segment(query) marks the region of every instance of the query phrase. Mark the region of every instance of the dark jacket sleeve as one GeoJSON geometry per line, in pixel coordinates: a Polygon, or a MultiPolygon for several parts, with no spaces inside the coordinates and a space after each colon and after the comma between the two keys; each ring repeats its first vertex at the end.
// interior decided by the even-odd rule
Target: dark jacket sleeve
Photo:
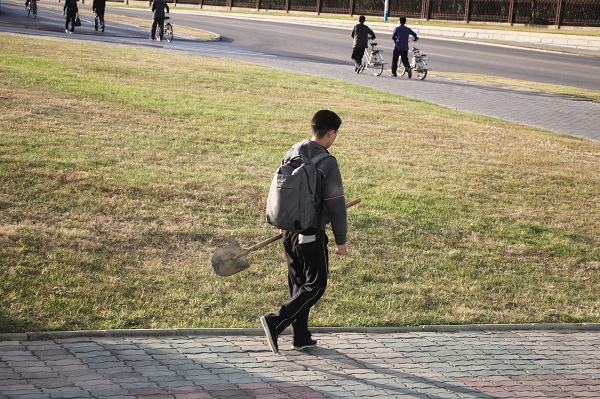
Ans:
{"type": "Polygon", "coordinates": [[[376,37],[373,31],[369,28],[369,34],[370,34],[372,39],[375,39],[376,37]]]}
{"type": "Polygon", "coordinates": [[[323,173],[323,177],[321,182],[323,198],[323,207],[324,223],[330,222],[331,224],[335,239],[336,245],[342,245],[346,243],[347,229],[348,229],[347,220],[347,211],[345,203],[345,199],[342,178],[336,158],[327,158],[324,162],[323,173]]]}

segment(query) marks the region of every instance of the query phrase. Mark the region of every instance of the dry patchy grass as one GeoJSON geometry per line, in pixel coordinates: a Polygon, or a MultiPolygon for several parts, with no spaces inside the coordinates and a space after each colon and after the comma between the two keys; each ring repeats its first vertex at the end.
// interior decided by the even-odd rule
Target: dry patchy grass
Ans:
{"type": "Polygon", "coordinates": [[[349,84],[220,59],[170,53],[168,64],[153,62],[160,51],[91,43],[3,34],[0,41],[0,331],[125,328],[258,326],[257,317],[276,308],[285,297],[285,270],[281,248],[277,244],[251,255],[251,269],[229,278],[217,278],[208,264],[213,251],[236,238],[243,247],[275,234],[263,220],[264,202],[273,170],[290,144],[307,137],[311,114],[322,108],[333,108],[345,120],[333,151],[341,165],[348,198],[362,197],[364,202],[350,211],[350,255],[332,258],[330,289],[313,313],[315,325],[407,325],[411,324],[578,321],[598,322],[600,254],[600,144],[484,117],[470,115],[349,84]],[[169,85],[155,85],[168,75],[169,85]],[[79,56],[76,64],[70,56],[74,50],[79,56]]]}

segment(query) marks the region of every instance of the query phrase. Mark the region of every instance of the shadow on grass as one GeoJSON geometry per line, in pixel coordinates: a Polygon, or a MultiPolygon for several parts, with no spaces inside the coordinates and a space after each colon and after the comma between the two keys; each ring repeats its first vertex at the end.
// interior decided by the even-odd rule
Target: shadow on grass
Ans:
{"type": "Polygon", "coordinates": [[[32,323],[26,321],[26,320],[15,318],[4,308],[0,308],[0,333],[19,333],[34,329],[43,330],[43,326],[39,326],[35,327],[32,323]]]}

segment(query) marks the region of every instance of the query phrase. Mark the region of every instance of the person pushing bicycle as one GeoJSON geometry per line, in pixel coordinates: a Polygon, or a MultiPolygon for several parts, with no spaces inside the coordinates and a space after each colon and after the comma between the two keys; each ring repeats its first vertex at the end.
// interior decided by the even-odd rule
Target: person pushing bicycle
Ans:
{"type": "Polygon", "coordinates": [[[408,74],[409,80],[412,76],[412,74],[408,59],[408,53],[409,47],[408,42],[409,36],[413,36],[415,42],[418,40],[417,34],[411,29],[405,26],[406,20],[405,16],[399,18],[400,25],[396,27],[391,38],[395,43],[393,54],[391,69],[391,77],[397,77],[398,58],[400,58],[408,74]]]}
{"type": "Polygon", "coordinates": [[[392,56],[392,72],[391,76],[395,78],[398,67],[398,56],[402,62],[402,64],[408,73],[408,79],[412,78],[412,73],[410,69],[410,65],[408,62],[408,37],[412,36],[415,41],[419,40],[416,33],[406,25],[406,17],[400,17],[400,25],[395,28],[391,38],[394,42],[394,52],[392,56]]]}
{"type": "Polygon", "coordinates": [[[355,25],[351,34],[354,39],[354,43],[353,50],[351,57],[355,63],[355,72],[358,73],[361,65],[361,61],[368,46],[368,41],[370,37],[373,41],[376,37],[373,31],[366,25],[364,23],[366,19],[364,15],[359,16],[359,23],[355,25]]]}
{"type": "Polygon", "coordinates": [[[161,42],[163,38],[164,31],[165,9],[167,14],[169,11],[169,6],[165,0],[154,0],[152,6],[153,16],[153,20],[150,39],[155,41],[156,37],[156,32],[157,24],[160,28],[159,39],[161,42]]]}

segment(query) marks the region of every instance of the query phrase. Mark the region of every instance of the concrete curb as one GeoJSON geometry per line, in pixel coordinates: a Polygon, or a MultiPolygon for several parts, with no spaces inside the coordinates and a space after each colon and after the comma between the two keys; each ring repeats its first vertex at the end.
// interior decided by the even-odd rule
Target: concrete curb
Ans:
{"type": "MultiPolygon", "coordinates": [[[[61,339],[101,337],[177,337],[200,336],[259,336],[265,334],[262,328],[176,328],[174,329],[125,329],[103,330],[53,331],[14,333],[6,333],[0,334],[0,341],[27,341],[61,339]]],[[[430,325],[395,327],[315,327],[310,330],[315,333],[326,334],[359,333],[366,334],[379,334],[433,332],[445,333],[482,331],[486,332],[535,330],[540,331],[554,331],[558,330],[565,331],[600,331],[600,323],[524,323],[522,324],[480,324],[458,325],[430,325]]],[[[283,334],[290,334],[289,328],[283,334]]]]}

